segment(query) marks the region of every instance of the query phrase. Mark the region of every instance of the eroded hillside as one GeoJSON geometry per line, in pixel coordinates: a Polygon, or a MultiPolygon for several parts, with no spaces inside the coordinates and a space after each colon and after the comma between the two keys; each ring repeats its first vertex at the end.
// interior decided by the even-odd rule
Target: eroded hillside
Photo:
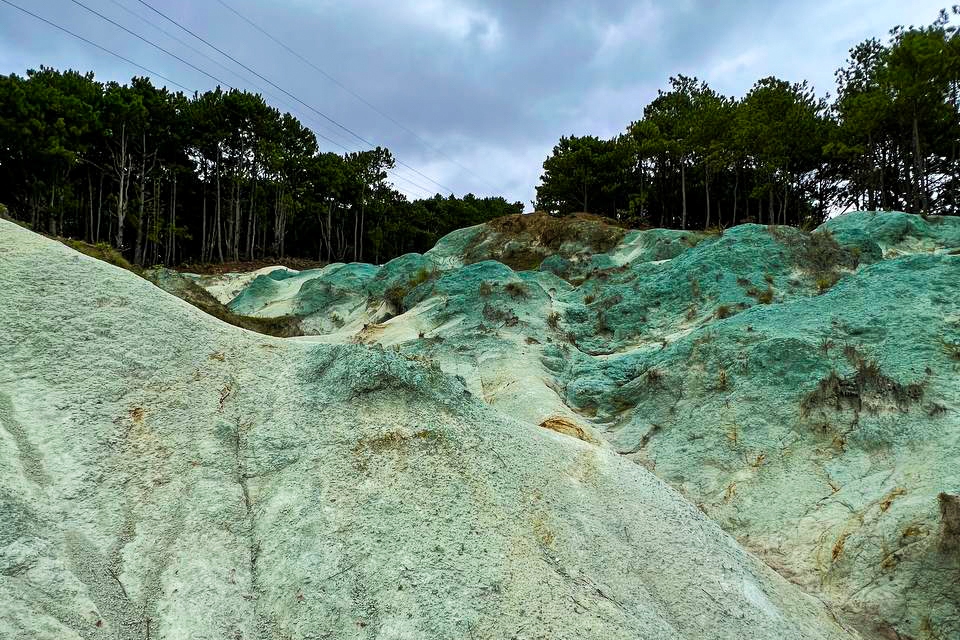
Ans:
{"type": "Polygon", "coordinates": [[[783,575],[829,603],[871,638],[960,638],[960,558],[955,525],[960,476],[960,219],[889,213],[856,213],[838,217],[810,234],[792,228],[742,225],[717,234],[659,230],[627,231],[586,216],[567,223],[543,216],[511,217],[452,233],[426,254],[408,254],[385,265],[337,264],[311,271],[274,270],[246,282],[230,277],[195,279],[238,313],[296,320],[306,335],[301,341],[382,345],[448,374],[503,415],[548,428],[616,452],[657,474],[783,575]]]}
{"type": "MultiPolygon", "coordinates": [[[[0,637],[17,639],[140,638],[724,638],[851,639],[827,607],[772,571],[669,486],[618,453],[511,417],[476,398],[482,375],[472,372],[467,386],[426,360],[428,353],[267,337],[225,324],[129,273],[0,220],[0,617],[0,637]]],[[[343,337],[361,307],[392,315],[395,301],[422,313],[361,331],[364,336],[427,344],[416,334],[443,313],[444,300],[415,286],[403,299],[373,301],[365,291],[360,306],[346,287],[323,294],[343,313],[343,337]]],[[[549,275],[518,276],[484,261],[472,266],[479,284],[502,272],[491,300],[551,300],[539,282],[564,282],[549,275]]],[[[536,321],[534,314],[496,324],[482,315],[485,306],[505,314],[506,305],[472,301],[477,291],[449,303],[447,323],[477,307],[487,330],[463,326],[462,346],[474,335],[491,341],[536,321]]],[[[346,267],[343,276],[386,290],[394,281],[360,267],[346,267]]],[[[520,364],[523,356],[504,338],[501,352],[520,364]]],[[[430,285],[457,292],[455,281],[439,278],[430,285]]],[[[335,312],[315,306],[317,327],[335,312]]]]}

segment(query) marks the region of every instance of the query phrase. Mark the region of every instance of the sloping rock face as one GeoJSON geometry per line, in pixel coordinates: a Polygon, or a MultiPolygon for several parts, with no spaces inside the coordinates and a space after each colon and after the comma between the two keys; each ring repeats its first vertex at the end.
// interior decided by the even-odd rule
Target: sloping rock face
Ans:
{"type": "Polygon", "coordinates": [[[316,335],[303,340],[377,343],[439,367],[497,410],[531,424],[564,424],[561,433],[596,441],[655,472],[786,577],[829,602],[871,638],[960,638],[960,558],[951,537],[949,500],[960,488],[960,218],[928,218],[893,212],[859,212],[838,217],[810,234],[792,228],[741,225],[719,235],[665,230],[629,231],[596,228],[603,222],[582,218],[575,221],[582,242],[541,220],[500,222],[454,232],[426,254],[405,256],[369,272],[366,282],[340,283],[335,265],[275,298],[265,297],[246,310],[280,304],[310,310],[302,317],[316,335]],[[318,292],[330,289],[336,302],[316,304],[318,292]]]}
{"type": "Polygon", "coordinates": [[[850,639],[823,604],[779,577],[661,480],[611,450],[508,417],[475,398],[460,382],[413,357],[366,345],[330,345],[270,338],[226,325],[127,273],[0,220],[0,637],[22,639],[133,638],[743,638],[850,639]]]}

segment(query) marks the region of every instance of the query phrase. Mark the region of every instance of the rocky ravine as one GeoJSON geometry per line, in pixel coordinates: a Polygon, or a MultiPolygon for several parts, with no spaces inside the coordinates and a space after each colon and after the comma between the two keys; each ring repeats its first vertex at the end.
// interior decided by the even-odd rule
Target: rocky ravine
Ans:
{"type": "Polygon", "coordinates": [[[330,345],[265,337],[223,324],[137,277],[0,220],[0,637],[23,639],[116,638],[120,639],[481,638],[851,638],[824,605],[769,569],[668,485],[616,452],[506,416],[422,357],[364,345],[330,345]]]}
{"type": "MultiPolygon", "coordinates": [[[[507,218],[450,234],[426,255],[408,254],[385,265],[339,264],[313,271],[278,270],[260,275],[194,279],[242,314],[298,317],[307,342],[378,344],[445,371],[502,414],[613,450],[654,472],[792,582],[830,603],[869,638],[960,639],[960,327],[960,218],[929,218],[889,212],[845,214],[810,234],[790,228],[743,225],[718,234],[655,230],[626,232],[586,216],[562,223],[540,215],[507,218]]],[[[181,278],[173,273],[157,273],[159,284],[181,278]]]]}

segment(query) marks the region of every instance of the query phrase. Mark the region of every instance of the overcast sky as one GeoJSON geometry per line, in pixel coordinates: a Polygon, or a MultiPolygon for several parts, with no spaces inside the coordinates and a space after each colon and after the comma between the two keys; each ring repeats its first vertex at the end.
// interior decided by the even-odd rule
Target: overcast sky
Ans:
{"type": "MultiPolygon", "coordinates": [[[[644,106],[679,72],[706,80],[718,91],[742,96],[758,78],[773,75],[792,81],[810,80],[821,95],[834,91],[833,73],[844,61],[850,46],[869,37],[884,37],[894,24],[930,24],[945,0],[838,0],[815,2],[772,0],[592,0],[144,0],[297,98],[371,142],[389,147],[403,163],[392,176],[397,188],[414,198],[450,189],[459,194],[503,195],[530,205],[545,157],[562,134],[612,136],[640,117],[644,106]],[[333,82],[230,12],[225,3],[333,77],[333,82]]],[[[321,149],[341,153],[366,148],[366,144],[212,50],[137,0],[9,0],[194,91],[212,88],[217,82],[78,6],[79,1],[230,85],[262,93],[270,104],[293,113],[318,133],[343,147],[320,138],[321,149]],[[161,32],[158,27],[193,47],[195,51],[161,32]]],[[[149,74],[0,2],[0,74],[21,73],[41,65],[95,72],[100,80],[122,80],[149,74]]]]}

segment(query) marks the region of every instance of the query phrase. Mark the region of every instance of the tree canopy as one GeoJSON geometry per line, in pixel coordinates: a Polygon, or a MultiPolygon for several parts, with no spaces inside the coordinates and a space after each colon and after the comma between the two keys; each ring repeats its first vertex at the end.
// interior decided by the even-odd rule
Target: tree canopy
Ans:
{"type": "Polygon", "coordinates": [[[136,264],[173,264],[291,256],[331,261],[383,261],[410,251],[426,251],[441,236],[457,228],[522,211],[522,205],[499,198],[438,196],[411,202],[390,184],[388,173],[397,162],[389,149],[379,148],[341,155],[320,150],[314,133],[293,116],[269,106],[260,95],[220,88],[190,97],[154,86],[148,78],[133,78],[129,84],[99,83],[93,74],[42,68],[0,78],[0,201],[8,205],[12,214],[46,233],[110,243],[136,264]]]}
{"type": "Polygon", "coordinates": [[[832,103],[817,97],[808,82],[793,83],[773,77],[760,79],[742,98],[722,96],[699,79],[678,75],[643,110],[642,118],[630,124],[622,134],[606,140],[590,136],[564,136],[544,163],[535,206],[558,216],[580,210],[615,217],[632,223],[681,228],[728,226],[747,221],[775,224],[816,225],[831,212],[854,208],[948,215],[960,213],[960,106],[960,37],[946,10],[928,27],[893,28],[886,44],[872,38],[850,49],[849,58],[837,73],[837,96],[832,103]]]}

